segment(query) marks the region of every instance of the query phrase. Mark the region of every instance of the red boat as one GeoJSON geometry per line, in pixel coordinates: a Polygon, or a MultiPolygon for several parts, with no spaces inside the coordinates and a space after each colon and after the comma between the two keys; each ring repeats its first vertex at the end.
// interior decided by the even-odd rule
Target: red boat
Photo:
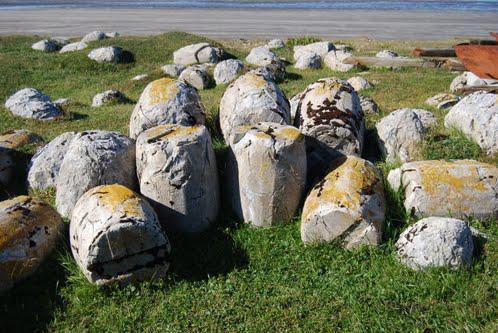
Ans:
{"type": "MultiPolygon", "coordinates": [[[[486,41],[483,43],[478,42],[472,43],[466,43],[453,46],[457,56],[461,61],[466,69],[467,70],[472,72],[483,79],[498,79],[498,43],[486,41]]],[[[496,38],[498,42],[498,33],[491,33],[492,36],[496,38]]]]}

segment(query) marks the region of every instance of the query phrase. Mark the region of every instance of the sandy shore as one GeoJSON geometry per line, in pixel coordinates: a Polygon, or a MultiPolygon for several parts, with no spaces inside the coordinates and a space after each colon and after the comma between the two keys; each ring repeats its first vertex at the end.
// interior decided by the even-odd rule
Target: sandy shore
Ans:
{"type": "Polygon", "coordinates": [[[364,37],[380,39],[446,39],[458,36],[477,36],[488,37],[490,31],[498,31],[498,13],[470,12],[389,11],[337,10],[231,10],[209,9],[48,9],[46,10],[8,10],[0,11],[0,34],[23,34],[79,36],[93,30],[117,31],[125,35],[142,35],[157,34],[173,30],[180,30],[204,35],[216,38],[229,38],[282,37],[302,35],[310,35],[337,38],[347,38],[364,37]]]}

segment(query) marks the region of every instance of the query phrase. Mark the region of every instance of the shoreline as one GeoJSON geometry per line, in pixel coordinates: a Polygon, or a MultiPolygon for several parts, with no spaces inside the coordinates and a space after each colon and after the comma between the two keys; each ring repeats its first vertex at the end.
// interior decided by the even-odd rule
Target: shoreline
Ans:
{"type": "Polygon", "coordinates": [[[83,35],[94,30],[117,31],[124,35],[153,35],[173,31],[184,31],[198,34],[213,38],[267,38],[311,35],[326,38],[356,38],[422,40],[450,39],[456,36],[467,36],[489,38],[489,32],[498,30],[498,12],[483,12],[396,10],[367,10],[263,9],[199,9],[171,8],[143,9],[91,8],[93,9],[28,9],[0,11],[0,35],[61,35],[73,37],[83,35]]]}

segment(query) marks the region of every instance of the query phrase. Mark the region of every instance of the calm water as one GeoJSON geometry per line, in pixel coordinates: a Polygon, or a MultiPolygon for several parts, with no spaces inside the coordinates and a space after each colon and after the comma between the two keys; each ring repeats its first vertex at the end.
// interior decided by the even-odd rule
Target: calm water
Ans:
{"type": "Polygon", "coordinates": [[[346,0],[300,1],[284,0],[234,1],[230,0],[226,1],[215,0],[179,1],[146,1],[142,0],[134,1],[102,0],[84,0],[80,1],[72,0],[0,0],[0,10],[6,10],[44,8],[100,8],[104,7],[125,8],[167,8],[171,7],[190,8],[251,8],[298,9],[357,9],[380,10],[438,10],[481,11],[498,11],[498,0],[481,0],[477,1],[461,0],[449,0],[445,1],[433,0],[418,1],[410,0],[399,1],[393,0],[346,0]]]}

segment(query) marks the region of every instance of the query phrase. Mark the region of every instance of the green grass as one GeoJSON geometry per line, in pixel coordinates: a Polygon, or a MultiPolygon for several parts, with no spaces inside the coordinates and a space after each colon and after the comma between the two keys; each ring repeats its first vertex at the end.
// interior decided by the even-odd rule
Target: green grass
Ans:
{"type": "MultiPolygon", "coordinates": [[[[492,236],[481,248],[479,256],[469,270],[434,269],[423,272],[413,272],[396,263],[393,245],[401,231],[412,221],[403,210],[400,193],[394,193],[386,188],[388,208],[384,243],[378,247],[347,251],[334,244],[305,247],[300,240],[298,218],[285,225],[268,229],[253,229],[235,221],[224,206],[219,223],[208,232],[193,238],[172,238],[172,263],[169,276],[163,281],[119,288],[98,289],[87,282],[77,268],[64,238],[53,254],[34,275],[0,296],[0,320],[3,332],[49,331],[86,332],[185,332],[238,331],[242,332],[281,331],[332,332],[338,331],[375,332],[445,332],[449,331],[498,332],[498,224],[494,221],[471,221],[472,225],[492,236]]],[[[0,132],[20,128],[30,129],[48,140],[68,130],[107,129],[128,134],[128,123],[134,104],[118,104],[95,109],[90,107],[93,94],[109,89],[119,89],[135,102],[148,82],[131,82],[130,77],[147,72],[152,80],[161,77],[160,66],[171,61],[173,50],[204,38],[181,33],[172,33],[160,36],[120,38],[100,44],[116,44],[134,53],[135,62],[128,64],[96,64],[86,58],[87,51],[62,55],[33,52],[30,47],[37,37],[0,37],[0,98],[2,102],[15,91],[28,86],[40,89],[54,99],[68,96],[73,101],[66,119],[54,122],[38,122],[13,117],[0,106],[0,132]]],[[[455,74],[435,69],[409,69],[398,71],[372,70],[361,74],[379,84],[364,93],[376,99],[381,109],[380,115],[368,115],[366,151],[376,152],[374,122],[398,107],[424,107],[425,98],[447,90],[455,74]]],[[[476,145],[457,132],[444,129],[443,120],[445,112],[428,108],[436,113],[440,124],[422,148],[423,158],[471,158],[497,164],[496,159],[487,158],[476,145]]],[[[290,78],[281,83],[281,87],[289,98],[319,78],[330,76],[349,77],[358,73],[335,73],[327,69],[298,71],[289,66],[290,78]]],[[[218,158],[222,162],[226,148],[216,128],[219,101],[226,87],[220,86],[201,92],[218,158]]],[[[389,48],[406,55],[416,42],[354,40],[337,42],[351,44],[357,54],[373,54],[380,49],[389,48]]],[[[242,59],[258,41],[227,40],[219,42],[232,54],[242,59]]],[[[24,193],[22,169],[16,186],[10,190],[9,195],[24,193]]],[[[32,193],[53,204],[54,191],[32,193]]],[[[281,56],[292,60],[291,45],[277,52],[281,56]]],[[[423,42],[429,46],[450,45],[455,41],[423,42]]],[[[21,152],[26,163],[35,148],[29,147],[21,152]]],[[[384,175],[395,166],[377,162],[384,175]]],[[[222,173],[223,163],[218,163],[222,173]]]]}

